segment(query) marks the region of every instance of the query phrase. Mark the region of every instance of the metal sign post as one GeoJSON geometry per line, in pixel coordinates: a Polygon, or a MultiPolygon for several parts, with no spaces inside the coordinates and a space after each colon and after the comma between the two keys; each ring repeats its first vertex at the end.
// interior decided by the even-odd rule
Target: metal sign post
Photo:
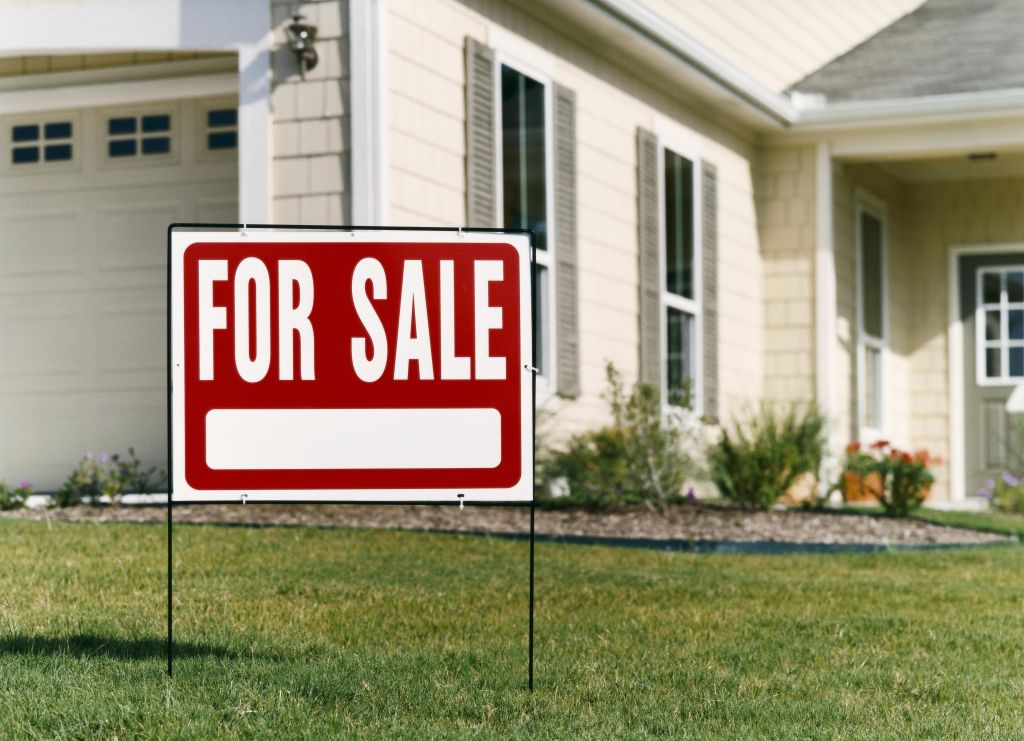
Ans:
{"type": "Polygon", "coordinates": [[[534,668],[535,426],[536,370],[533,366],[534,253],[530,233],[519,230],[314,227],[303,226],[183,224],[168,229],[168,536],[167,671],[173,677],[173,507],[175,503],[269,502],[275,503],[528,505],[530,510],[528,687],[532,692],[534,668]]]}

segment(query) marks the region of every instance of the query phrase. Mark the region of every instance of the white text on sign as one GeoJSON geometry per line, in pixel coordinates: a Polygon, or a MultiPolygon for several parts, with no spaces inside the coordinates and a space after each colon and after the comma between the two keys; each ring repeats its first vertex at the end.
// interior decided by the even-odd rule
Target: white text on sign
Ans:
{"type": "MultiPolygon", "coordinates": [[[[387,276],[380,260],[365,257],[356,264],[350,281],[353,306],[367,336],[351,337],[352,367],[360,381],[375,382],[382,377],[393,351],[393,380],[408,380],[410,365],[416,363],[420,380],[433,380],[438,366],[440,380],[505,380],[508,359],[490,354],[489,332],[503,328],[502,308],[489,305],[489,283],[503,281],[503,262],[495,260],[474,260],[472,307],[456,307],[453,260],[441,260],[438,290],[440,349],[436,364],[430,336],[426,288],[422,260],[404,260],[398,316],[394,347],[389,347],[388,334],[372,302],[388,298],[387,276]],[[473,309],[474,347],[472,357],[455,353],[456,312],[473,309]]],[[[253,384],[265,379],[272,366],[270,273],[264,261],[251,256],[241,261],[231,277],[233,302],[233,341],[235,367],[241,379],[253,384]],[[255,326],[250,332],[250,316],[255,326]]],[[[276,312],[279,380],[292,380],[297,338],[300,380],[314,380],[315,337],[311,318],[314,301],[314,282],[309,266],[301,260],[278,260],[277,265],[278,290],[276,312]]],[[[214,332],[228,329],[227,308],[214,303],[214,283],[229,280],[228,260],[198,260],[199,380],[214,381],[214,332]]]]}

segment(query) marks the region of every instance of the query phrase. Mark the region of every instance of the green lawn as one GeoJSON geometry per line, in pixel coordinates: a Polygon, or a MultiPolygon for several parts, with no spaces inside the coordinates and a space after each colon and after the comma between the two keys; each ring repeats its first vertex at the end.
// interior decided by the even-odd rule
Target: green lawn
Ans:
{"type": "Polygon", "coordinates": [[[0,520],[0,737],[111,737],[432,736],[782,738],[1023,737],[1024,724],[1024,547],[999,547],[961,551],[763,557],[679,554],[543,543],[537,545],[537,691],[526,692],[527,544],[508,540],[389,532],[176,526],[176,635],[180,643],[173,682],[164,676],[165,530],[157,525],[63,524],[0,520]]]}

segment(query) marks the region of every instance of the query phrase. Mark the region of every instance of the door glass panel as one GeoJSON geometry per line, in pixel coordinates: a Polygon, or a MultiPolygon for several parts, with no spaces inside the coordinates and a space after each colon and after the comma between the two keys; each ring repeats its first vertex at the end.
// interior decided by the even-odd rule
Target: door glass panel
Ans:
{"type": "Polygon", "coordinates": [[[984,272],[982,280],[983,284],[983,303],[988,304],[998,304],[1000,301],[1001,283],[1000,279],[1001,275],[997,273],[984,272]]]}
{"type": "Polygon", "coordinates": [[[1024,302],[1024,272],[1018,271],[1012,271],[1007,274],[1007,287],[1008,301],[1013,302],[1024,302]]]}
{"type": "Polygon", "coordinates": [[[1011,347],[1009,350],[1009,376],[1017,378],[1024,377],[1024,347],[1011,347]]]}
{"type": "Polygon", "coordinates": [[[1001,376],[1000,363],[1000,348],[987,348],[985,351],[986,364],[985,365],[985,375],[990,378],[996,378],[1001,376]]]}
{"type": "Polygon", "coordinates": [[[1024,310],[1010,310],[1008,314],[1009,339],[1024,339],[1024,310]]]}
{"type": "Polygon", "coordinates": [[[985,311],[985,340],[998,340],[1000,337],[1000,311],[985,311]]]}

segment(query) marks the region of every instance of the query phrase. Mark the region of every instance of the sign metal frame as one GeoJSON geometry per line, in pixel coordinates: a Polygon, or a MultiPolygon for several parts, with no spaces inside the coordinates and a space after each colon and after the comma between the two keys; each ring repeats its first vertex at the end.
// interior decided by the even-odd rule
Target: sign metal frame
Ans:
{"type": "Polygon", "coordinates": [[[168,464],[167,527],[167,675],[173,678],[173,504],[222,504],[226,503],[297,504],[373,505],[388,506],[422,504],[457,506],[501,506],[529,508],[529,591],[528,688],[532,693],[534,685],[534,628],[535,512],[536,395],[537,369],[533,366],[534,326],[532,313],[536,300],[536,250],[531,229],[481,228],[306,225],[185,222],[170,224],[167,231],[167,273],[166,280],[167,324],[166,352],[167,362],[167,448],[168,464]],[[175,234],[196,231],[224,233],[226,242],[244,239],[259,240],[256,235],[289,232],[307,237],[301,241],[316,241],[313,235],[320,233],[348,234],[350,241],[358,242],[354,235],[360,232],[377,237],[366,241],[386,241],[386,235],[417,234],[450,235],[456,238],[486,235],[516,235],[528,239],[528,269],[520,276],[521,286],[527,287],[528,301],[523,301],[524,290],[520,291],[521,374],[527,374],[522,385],[521,450],[523,468],[519,487],[529,485],[529,497],[502,498],[493,494],[462,487],[440,491],[430,490],[418,496],[380,498],[380,492],[393,490],[372,490],[360,497],[338,498],[311,496],[281,497],[289,491],[240,491],[222,492],[217,496],[174,499],[176,437],[174,382],[180,378],[174,367],[175,350],[181,351],[176,338],[177,317],[174,302],[180,276],[176,275],[175,234]]]}

